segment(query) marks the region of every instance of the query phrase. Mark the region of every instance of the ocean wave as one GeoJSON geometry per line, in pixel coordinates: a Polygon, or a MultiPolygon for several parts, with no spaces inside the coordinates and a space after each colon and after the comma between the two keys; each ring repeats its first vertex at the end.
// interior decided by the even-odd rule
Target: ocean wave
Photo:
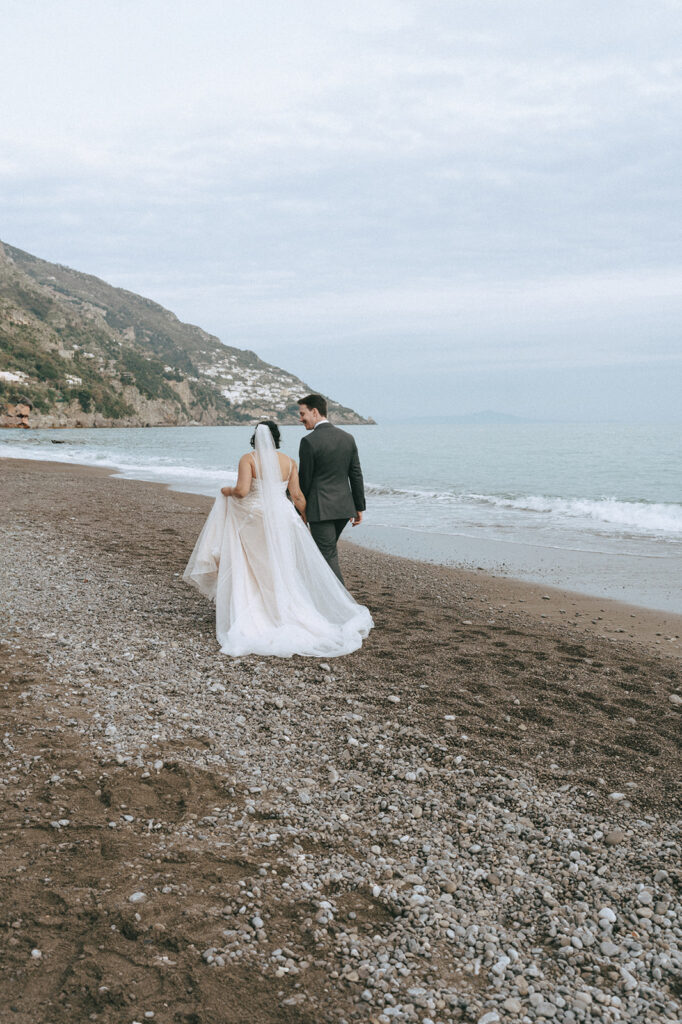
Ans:
{"type": "Polygon", "coordinates": [[[365,490],[367,494],[382,496],[413,497],[419,499],[427,499],[442,502],[460,503],[465,496],[451,492],[446,492],[403,487],[402,488],[385,485],[375,484],[365,482],[365,490]]]}
{"type": "Polygon", "coordinates": [[[132,473],[144,475],[152,475],[165,478],[176,479],[197,479],[209,481],[220,481],[236,479],[236,470],[205,469],[200,467],[189,467],[174,465],[164,465],[163,463],[152,465],[144,463],[116,463],[111,466],[120,474],[132,473]]]}
{"type": "Polygon", "coordinates": [[[660,503],[604,497],[599,499],[583,498],[565,498],[542,495],[528,495],[506,496],[468,492],[429,491],[412,488],[395,488],[370,484],[367,488],[368,493],[379,498],[384,497],[413,500],[419,503],[426,502],[440,506],[449,505],[461,516],[477,508],[543,517],[557,524],[568,520],[579,529],[579,522],[611,531],[630,532],[635,534],[677,537],[682,535],[682,504],[660,503]]]}
{"type": "Polygon", "coordinates": [[[153,463],[147,460],[131,461],[131,452],[125,452],[126,461],[117,457],[115,452],[81,449],[76,452],[69,451],[70,441],[57,448],[48,449],[44,445],[31,447],[4,443],[0,447],[0,457],[38,461],[66,462],[79,465],[110,469],[117,475],[170,483],[185,481],[195,483],[232,483],[236,478],[236,469],[229,467],[224,469],[204,468],[195,465],[185,466],[160,457],[153,463]]]}
{"type": "Polygon", "coordinates": [[[470,495],[473,499],[498,508],[547,515],[555,518],[582,519],[595,523],[645,533],[682,535],[682,505],[667,503],[652,503],[640,501],[626,501],[613,498],[590,499],[576,498],[569,499],[539,495],[532,495],[509,498],[487,495],[470,495]]]}

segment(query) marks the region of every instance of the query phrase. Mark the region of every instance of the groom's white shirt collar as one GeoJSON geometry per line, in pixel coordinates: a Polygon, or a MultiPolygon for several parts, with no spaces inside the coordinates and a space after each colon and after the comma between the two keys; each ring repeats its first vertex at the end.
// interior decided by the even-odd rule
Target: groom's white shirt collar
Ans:
{"type": "Polygon", "coordinates": [[[314,425],[313,430],[317,428],[319,425],[329,423],[328,419],[324,418],[322,418],[314,425]]]}

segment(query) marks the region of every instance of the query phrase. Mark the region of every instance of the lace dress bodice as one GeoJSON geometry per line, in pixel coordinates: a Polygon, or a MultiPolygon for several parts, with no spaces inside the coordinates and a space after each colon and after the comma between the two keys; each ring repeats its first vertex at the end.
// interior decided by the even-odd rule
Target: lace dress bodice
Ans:
{"type": "MultiPolygon", "coordinates": [[[[230,499],[241,504],[242,508],[251,512],[262,511],[263,487],[262,482],[259,478],[254,477],[251,483],[251,487],[247,495],[243,498],[236,498],[230,499]]],[[[281,489],[282,497],[286,499],[286,494],[289,480],[281,480],[281,489]]]]}

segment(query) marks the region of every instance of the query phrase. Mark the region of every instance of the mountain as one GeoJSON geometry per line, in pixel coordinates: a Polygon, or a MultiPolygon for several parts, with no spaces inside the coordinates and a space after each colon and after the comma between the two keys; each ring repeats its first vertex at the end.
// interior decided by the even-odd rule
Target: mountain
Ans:
{"type": "MultiPolygon", "coordinates": [[[[296,399],[315,390],[290,373],[265,362],[252,352],[228,346],[199,327],[182,323],[173,313],[145,297],[112,286],[93,276],[45,261],[0,241],[0,413],[26,397],[32,404],[31,425],[41,427],[180,425],[228,425],[272,417],[283,423],[299,421],[296,399]]],[[[336,423],[373,423],[330,399],[330,415],[336,423]]]]}

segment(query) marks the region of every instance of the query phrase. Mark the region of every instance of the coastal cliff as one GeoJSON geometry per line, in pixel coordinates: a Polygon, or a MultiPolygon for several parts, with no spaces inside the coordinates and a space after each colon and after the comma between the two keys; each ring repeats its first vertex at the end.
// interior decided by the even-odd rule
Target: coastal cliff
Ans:
{"type": "MultiPolygon", "coordinates": [[[[31,427],[231,425],[274,416],[281,424],[298,421],[297,398],[316,389],[285,370],[264,362],[255,353],[226,345],[197,326],[182,323],[172,312],[144,297],[110,285],[96,277],[47,261],[0,242],[0,426],[27,426],[16,411],[19,406],[29,407],[31,427]]],[[[329,399],[330,416],[339,424],[374,422],[329,399]]]]}

